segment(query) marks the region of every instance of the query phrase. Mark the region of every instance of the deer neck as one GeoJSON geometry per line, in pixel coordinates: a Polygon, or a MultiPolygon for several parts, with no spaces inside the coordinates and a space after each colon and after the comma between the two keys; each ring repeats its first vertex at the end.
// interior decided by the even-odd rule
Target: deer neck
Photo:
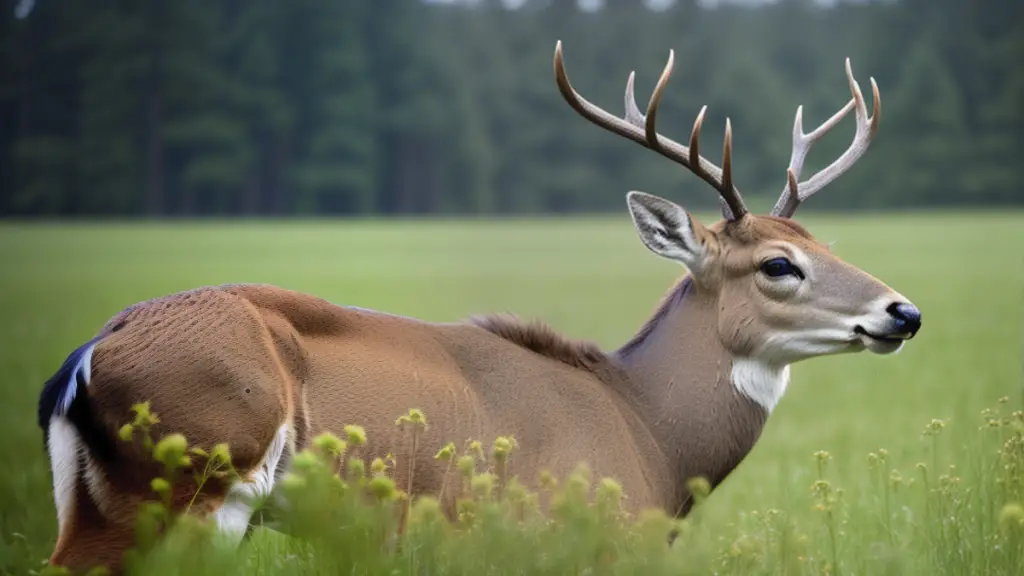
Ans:
{"type": "Polygon", "coordinates": [[[701,476],[715,487],[738,465],[754,446],[772,409],[785,389],[789,373],[788,366],[770,367],[753,360],[736,357],[723,346],[719,337],[717,296],[700,287],[687,276],[667,297],[658,311],[637,335],[615,353],[628,376],[627,393],[669,464],[671,494],[664,495],[669,504],[685,515],[692,503],[686,484],[688,479],[701,476]]]}

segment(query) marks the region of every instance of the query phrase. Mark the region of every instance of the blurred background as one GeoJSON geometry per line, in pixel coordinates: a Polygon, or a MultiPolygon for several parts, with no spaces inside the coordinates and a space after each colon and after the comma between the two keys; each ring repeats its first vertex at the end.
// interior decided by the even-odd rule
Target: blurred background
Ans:
{"type": "MultiPolygon", "coordinates": [[[[872,76],[880,87],[883,113],[877,139],[858,164],[801,208],[796,217],[840,257],[884,280],[923,309],[924,329],[897,358],[848,355],[803,362],[750,458],[715,495],[705,534],[732,546],[731,525],[753,509],[790,510],[820,551],[829,549],[811,500],[818,450],[835,455],[828,471],[861,517],[850,522],[846,565],[855,573],[990,573],[987,552],[968,555],[978,569],[924,567],[935,551],[950,555],[995,548],[987,534],[998,507],[964,504],[980,521],[918,522],[930,508],[893,503],[906,521],[939,532],[972,526],[942,542],[878,548],[873,529],[883,509],[864,456],[885,447],[894,473],[916,478],[915,462],[926,461],[938,475],[950,462],[984,475],[976,460],[977,415],[1005,397],[1024,407],[1021,362],[1024,298],[1024,0],[0,0],[0,221],[0,396],[0,488],[0,574],[31,574],[51,552],[56,533],[49,465],[35,420],[39,390],[63,359],[124,306],[177,291],[230,282],[264,282],[353,305],[435,321],[453,321],[474,313],[509,311],[544,320],[567,335],[617,347],[642,325],[681,270],[647,251],[637,237],[623,199],[630,189],[662,195],[696,212],[707,224],[717,219],[718,193],[681,166],[584,120],[563,100],[554,82],[553,53],[560,39],[570,80],[583,97],[621,116],[626,79],[636,70],[636,98],[643,109],[672,49],[676,64],[658,115],[660,133],[684,143],[703,104],[702,153],[719,164],[726,117],[733,121],[735,181],[752,211],[767,212],[784,187],[796,108],[803,104],[804,128],[810,131],[849,101],[845,58],[869,100],[872,76]],[[952,422],[941,444],[920,430],[936,418],[952,422]]],[[[803,178],[841,155],[855,134],[852,114],[812,149],[803,178]]],[[[994,494],[994,475],[962,483],[969,494],[994,494]]]]}
{"type": "MultiPolygon", "coordinates": [[[[563,101],[553,81],[552,58],[556,41],[562,39],[568,75],[581,95],[619,115],[626,78],[635,69],[637,98],[643,109],[671,48],[676,52],[676,68],[663,99],[659,123],[661,134],[686,142],[695,115],[708,104],[701,149],[719,163],[725,117],[733,122],[736,182],[753,206],[766,210],[783,189],[794,111],[802,103],[808,131],[841,107],[850,97],[843,66],[846,56],[869,100],[871,76],[879,82],[884,112],[878,139],[861,162],[807,208],[840,210],[1024,204],[1024,169],[1019,157],[1024,136],[1024,2],[1000,0],[504,0],[8,0],[0,23],[0,217],[148,217],[330,215],[481,215],[624,212],[623,195],[632,188],[665,195],[695,209],[714,208],[717,194],[685,169],[583,120],[563,101]]],[[[853,133],[852,113],[811,155],[804,176],[830,162],[848,145],[853,133]]]]}

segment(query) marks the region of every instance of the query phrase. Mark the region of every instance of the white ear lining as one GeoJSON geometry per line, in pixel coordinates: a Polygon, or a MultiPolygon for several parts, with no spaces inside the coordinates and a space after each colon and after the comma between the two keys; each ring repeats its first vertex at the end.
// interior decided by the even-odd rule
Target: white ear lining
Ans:
{"type": "Polygon", "coordinates": [[[692,271],[699,268],[705,256],[705,249],[694,233],[690,217],[684,209],[669,201],[643,192],[631,191],[627,196],[627,204],[641,240],[648,249],[661,256],[680,262],[692,271]]]}

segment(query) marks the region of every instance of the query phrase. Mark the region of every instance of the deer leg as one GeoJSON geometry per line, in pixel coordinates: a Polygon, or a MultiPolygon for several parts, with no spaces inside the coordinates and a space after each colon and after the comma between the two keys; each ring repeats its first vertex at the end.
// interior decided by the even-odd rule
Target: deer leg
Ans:
{"type": "Polygon", "coordinates": [[[290,427],[286,424],[280,427],[268,449],[262,463],[248,479],[235,482],[229,489],[221,505],[213,514],[213,519],[219,530],[235,544],[240,543],[249,532],[249,522],[257,505],[263,500],[271,496],[288,446],[290,427]]]}

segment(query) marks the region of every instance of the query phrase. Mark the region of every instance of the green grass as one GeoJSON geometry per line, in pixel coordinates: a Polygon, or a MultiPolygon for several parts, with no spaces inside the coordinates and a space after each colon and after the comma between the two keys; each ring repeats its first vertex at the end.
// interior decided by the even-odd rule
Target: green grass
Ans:
{"type": "MultiPolygon", "coordinates": [[[[834,252],[909,296],[923,311],[923,331],[898,355],[884,358],[864,354],[816,359],[793,367],[793,383],[751,455],[700,509],[698,541],[678,557],[718,562],[733,557],[732,571],[772,569],[770,537],[782,517],[794,527],[787,554],[804,548],[816,571],[832,560],[832,541],[811,487],[818,478],[816,451],[829,452],[825,476],[842,497],[833,505],[835,556],[845,573],[989,573],[984,550],[998,531],[998,487],[990,466],[996,444],[978,431],[982,409],[1021,410],[1022,329],[1024,321],[1024,214],[956,214],[802,218],[819,240],[836,242],[834,252]],[[936,491],[926,498],[918,462],[925,463],[933,489],[952,463],[959,481],[949,485],[961,507],[943,517],[933,515],[944,496],[936,491]],[[947,423],[936,437],[921,437],[933,418],[947,423]],[[893,469],[905,480],[885,500],[893,469]],[[877,464],[880,448],[887,452],[887,463],[877,464]]],[[[434,320],[453,320],[480,311],[510,311],[543,318],[571,336],[591,338],[608,347],[622,342],[640,325],[675,278],[679,269],[644,250],[625,215],[612,219],[493,222],[360,222],[49,225],[0,225],[0,392],[0,572],[18,574],[39,569],[50,551],[56,530],[48,466],[35,422],[36,399],[41,385],[71,350],[92,335],[112,315],[133,302],[196,286],[229,282],[267,282],[315,294],[329,300],[434,320]]],[[[261,532],[242,553],[261,573],[279,572],[296,563],[296,544],[261,532]]],[[[501,543],[466,538],[476,558],[501,557],[501,543]]],[[[525,535],[507,527],[494,529],[520,549],[525,535]]],[[[527,566],[505,557],[505,566],[527,566]]]]}

